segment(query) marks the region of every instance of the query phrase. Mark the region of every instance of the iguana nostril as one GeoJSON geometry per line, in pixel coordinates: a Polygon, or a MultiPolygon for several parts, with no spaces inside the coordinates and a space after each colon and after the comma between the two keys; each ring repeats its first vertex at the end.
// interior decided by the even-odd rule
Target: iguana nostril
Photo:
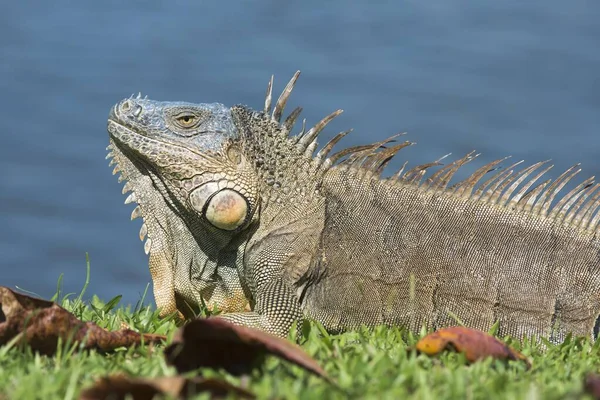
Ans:
{"type": "Polygon", "coordinates": [[[133,114],[135,117],[139,117],[142,112],[142,107],[140,105],[136,105],[134,112],[133,110],[133,114]]]}
{"type": "Polygon", "coordinates": [[[121,111],[126,112],[127,112],[131,109],[131,105],[128,99],[121,104],[121,111]]]}

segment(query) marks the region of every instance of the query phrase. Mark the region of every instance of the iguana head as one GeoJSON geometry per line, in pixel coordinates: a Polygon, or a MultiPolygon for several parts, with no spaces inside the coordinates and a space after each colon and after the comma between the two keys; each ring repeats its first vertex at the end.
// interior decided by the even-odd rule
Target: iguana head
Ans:
{"type": "Polygon", "coordinates": [[[132,219],[140,216],[145,220],[140,232],[141,239],[147,236],[144,248],[149,256],[156,300],[164,315],[177,309],[185,314],[192,314],[186,311],[203,302],[228,310],[243,309],[246,303],[235,266],[236,255],[227,253],[231,241],[250,224],[259,202],[255,172],[240,150],[237,130],[232,120],[231,109],[219,104],[192,104],[180,102],[156,102],[139,97],[122,100],[112,108],[107,122],[110,139],[109,154],[117,165],[115,169],[127,182],[123,191],[132,191],[126,202],[136,201],[138,205],[132,214],[132,219]]]}

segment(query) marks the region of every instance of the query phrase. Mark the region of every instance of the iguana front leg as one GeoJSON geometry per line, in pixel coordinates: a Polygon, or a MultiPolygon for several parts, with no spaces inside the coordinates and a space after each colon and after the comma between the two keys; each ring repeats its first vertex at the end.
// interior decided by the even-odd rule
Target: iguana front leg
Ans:
{"type": "Polygon", "coordinates": [[[283,209],[288,213],[277,213],[279,219],[263,215],[264,220],[275,221],[272,225],[264,224],[253,236],[245,248],[245,254],[239,270],[241,280],[252,298],[254,305],[252,312],[224,314],[220,317],[237,324],[257,328],[282,337],[287,337],[294,322],[300,322],[304,315],[297,292],[300,282],[306,277],[314,262],[315,255],[319,254],[318,248],[320,235],[324,225],[324,209],[321,202],[316,202],[301,209],[291,207],[283,209]]]}
{"type": "Polygon", "coordinates": [[[256,328],[281,337],[287,337],[294,322],[299,321],[303,315],[293,282],[286,270],[286,266],[290,264],[297,266],[299,260],[292,256],[293,252],[288,243],[279,236],[278,240],[269,240],[264,237],[260,238],[254,243],[250,244],[240,272],[251,296],[253,305],[252,311],[221,314],[219,317],[236,324],[256,328]]]}
{"type": "Polygon", "coordinates": [[[236,324],[256,328],[281,337],[287,337],[291,328],[293,323],[301,319],[302,314],[296,294],[283,279],[277,278],[272,280],[268,281],[257,287],[256,295],[256,303],[253,311],[223,314],[218,317],[236,324]]]}

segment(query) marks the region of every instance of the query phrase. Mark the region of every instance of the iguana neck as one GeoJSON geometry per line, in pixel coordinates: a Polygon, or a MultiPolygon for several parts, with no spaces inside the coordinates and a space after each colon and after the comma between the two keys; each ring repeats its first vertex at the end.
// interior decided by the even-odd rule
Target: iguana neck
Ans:
{"type": "Polygon", "coordinates": [[[319,189],[322,179],[324,169],[316,163],[311,157],[306,155],[296,136],[288,137],[289,131],[263,113],[259,113],[242,106],[236,106],[231,109],[233,120],[240,133],[238,140],[245,157],[254,165],[259,182],[262,201],[262,213],[276,209],[292,206],[296,208],[308,205],[320,198],[319,189]]]}

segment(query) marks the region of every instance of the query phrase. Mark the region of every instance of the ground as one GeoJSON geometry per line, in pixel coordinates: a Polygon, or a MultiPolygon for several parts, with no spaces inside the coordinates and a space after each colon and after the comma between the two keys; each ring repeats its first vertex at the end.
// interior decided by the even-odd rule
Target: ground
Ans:
{"type": "MultiPolygon", "coordinates": [[[[404,398],[427,399],[546,399],[577,398],[582,391],[585,375],[600,370],[600,340],[594,344],[584,339],[570,339],[560,345],[547,344],[544,352],[539,345],[507,340],[529,358],[534,366],[528,370],[523,362],[505,363],[489,359],[468,366],[461,354],[445,353],[438,357],[431,358],[406,349],[416,343],[419,336],[407,334],[400,329],[380,327],[373,330],[364,330],[329,336],[317,323],[308,323],[303,327],[304,337],[300,342],[302,347],[317,360],[332,378],[338,382],[339,389],[298,368],[270,356],[262,371],[255,370],[248,380],[248,388],[260,398],[310,399],[323,398],[399,399],[404,398]]],[[[0,399],[76,399],[81,389],[103,375],[118,373],[148,377],[174,375],[175,371],[165,363],[160,346],[146,346],[135,349],[121,349],[107,356],[94,351],[79,353],[73,345],[52,357],[41,356],[13,347],[0,347],[0,399]]],[[[177,329],[173,321],[159,318],[157,312],[150,307],[119,308],[117,298],[105,303],[94,297],[88,303],[75,296],[62,297],[59,293],[56,298],[79,318],[86,321],[93,321],[105,328],[113,330],[126,326],[141,332],[165,334],[170,336],[177,329]]],[[[233,383],[240,384],[240,379],[219,371],[201,370],[205,375],[223,377],[233,383]]]]}

